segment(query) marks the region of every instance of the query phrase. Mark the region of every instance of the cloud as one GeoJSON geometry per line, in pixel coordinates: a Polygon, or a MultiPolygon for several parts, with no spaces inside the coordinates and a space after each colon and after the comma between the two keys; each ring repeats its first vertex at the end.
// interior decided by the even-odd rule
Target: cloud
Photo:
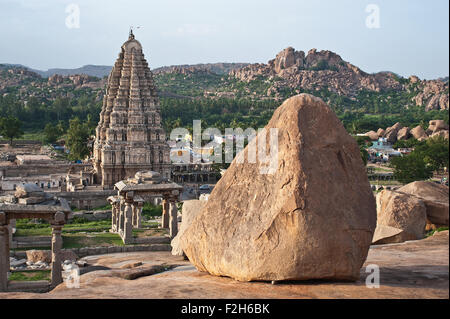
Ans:
{"type": "Polygon", "coordinates": [[[166,31],[162,33],[163,36],[182,37],[189,36],[194,37],[203,36],[207,36],[215,34],[217,31],[217,27],[212,25],[200,24],[185,24],[180,26],[179,26],[175,29],[170,31],[166,31]]]}

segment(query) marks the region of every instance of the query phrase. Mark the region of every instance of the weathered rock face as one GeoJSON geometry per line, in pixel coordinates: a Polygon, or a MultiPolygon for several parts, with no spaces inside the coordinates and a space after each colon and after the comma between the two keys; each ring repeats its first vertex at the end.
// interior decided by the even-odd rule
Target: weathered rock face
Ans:
{"type": "Polygon", "coordinates": [[[434,110],[443,110],[449,108],[449,102],[448,89],[449,85],[448,81],[435,80],[425,81],[419,81],[418,84],[419,92],[413,99],[418,106],[425,106],[425,111],[434,110]]]}
{"type": "Polygon", "coordinates": [[[303,68],[304,64],[305,55],[303,51],[295,51],[293,47],[289,47],[278,53],[274,60],[269,61],[269,65],[273,67],[276,73],[280,73],[283,70],[295,66],[303,68]]]}
{"type": "Polygon", "coordinates": [[[398,189],[399,192],[409,194],[422,200],[425,204],[428,221],[432,223],[437,227],[449,225],[449,187],[444,185],[434,183],[425,181],[418,181],[406,185],[398,189]]]}
{"type": "MultiPolygon", "coordinates": [[[[257,159],[256,163],[238,163],[236,158],[213,190],[206,205],[181,237],[182,249],[198,270],[221,276],[228,276],[241,281],[262,280],[358,279],[359,270],[366,258],[376,224],[375,200],[372,193],[356,142],[345,130],[333,111],[319,99],[307,94],[300,94],[285,101],[275,112],[265,129],[278,128],[278,160],[273,174],[261,174],[262,162],[257,159]]],[[[248,158],[249,148],[254,147],[264,136],[260,132],[240,154],[248,158]]]]}
{"type": "Polygon", "coordinates": [[[405,140],[409,139],[411,135],[408,127],[404,127],[400,129],[397,134],[397,140],[405,140]]]}
{"type": "MultiPolygon", "coordinates": [[[[379,244],[403,242],[409,240],[415,240],[424,238],[426,222],[426,208],[423,201],[411,195],[389,190],[382,190],[377,196],[377,228],[381,228],[384,226],[389,226],[402,231],[392,236],[392,234],[385,238],[381,238],[376,242],[379,244]]],[[[375,233],[379,233],[379,230],[377,229],[375,233]]]]}
{"type": "Polygon", "coordinates": [[[429,126],[427,130],[427,133],[430,134],[436,133],[443,130],[448,130],[449,128],[443,120],[432,120],[429,122],[429,126]]]}
{"type": "Polygon", "coordinates": [[[28,250],[27,252],[26,250],[27,260],[33,263],[42,262],[44,262],[48,264],[51,263],[52,258],[51,257],[51,251],[49,250],[28,250]]]}
{"type": "Polygon", "coordinates": [[[182,213],[182,220],[181,224],[180,229],[176,237],[171,241],[172,251],[172,255],[183,256],[183,251],[180,244],[180,237],[192,223],[194,219],[200,212],[203,208],[207,201],[199,200],[189,200],[183,202],[182,213]]]}
{"type": "Polygon", "coordinates": [[[398,122],[391,127],[389,127],[387,128],[383,137],[385,137],[389,143],[396,143],[398,132],[404,127],[398,122]]]}
{"type": "Polygon", "coordinates": [[[378,140],[378,133],[374,131],[370,131],[366,133],[366,137],[367,135],[371,140],[375,141],[378,140]]]}
{"type": "Polygon", "coordinates": [[[430,138],[441,137],[445,139],[449,139],[449,131],[447,130],[442,130],[437,132],[436,132],[431,135],[430,138]]]}
{"type": "Polygon", "coordinates": [[[426,134],[424,129],[419,125],[418,125],[410,131],[410,132],[413,137],[414,138],[420,141],[424,140],[428,138],[428,135],[426,134]]]}
{"type": "Polygon", "coordinates": [[[381,128],[380,127],[377,131],[378,137],[383,137],[385,133],[385,130],[381,128]]]}

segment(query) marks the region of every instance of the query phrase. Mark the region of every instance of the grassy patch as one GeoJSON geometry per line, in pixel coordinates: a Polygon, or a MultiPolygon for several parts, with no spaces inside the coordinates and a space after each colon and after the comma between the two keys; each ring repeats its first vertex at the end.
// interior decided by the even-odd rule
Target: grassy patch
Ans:
{"type": "Polygon", "coordinates": [[[51,228],[49,227],[45,227],[47,228],[39,228],[21,229],[17,228],[16,231],[15,236],[25,237],[30,236],[51,236],[51,228]]]}
{"type": "Polygon", "coordinates": [[[39,281],[46,280],[50,281],[50,270],[39,270],[35,271],[18,271],[12,272],[11,276],[9,278],[10,281],[39,281]]]}
{"type": "MultiPolygon", "coordinates": [[[[76,220],[74,219],[71,224],[66,224],[63,228],[63,233],[69,233],[85,231],[96,232],[100,232],[111,229],[111,220],[91,221],[80,218],[76,220]]],[[[28,223],[21,222],[17,224],[16,236],[51,236],[51,228],[48,223],[44,223],[36,224],[28,222],[28,223]]]]}
{"type": "Polygon", "coordinates": [[[90,247],[113,246],[124,246],[123,242],[119,235],[114,233],[101,233],[81,234],[75,233],[77,234],[65,234],[61,237],[63,237],[63,248],[77,248],[90,247]]]}
{"type": "Polygon", "coordinates": [[[449,230],[449,227],[440,227],[434,230],[430,230],[426,235],[426,237],[429,237],[433,235],[434,233],[443,231],[448,230],[449,230]]]}

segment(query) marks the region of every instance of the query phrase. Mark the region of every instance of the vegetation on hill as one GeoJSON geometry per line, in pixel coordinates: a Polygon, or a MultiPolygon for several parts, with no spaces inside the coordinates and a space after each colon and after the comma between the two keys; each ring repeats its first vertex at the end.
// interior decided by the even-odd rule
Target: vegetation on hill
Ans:
{"type": "MultiPolygon", "coordinates": [[[[159,91],[163,122],[168,134],[173,128],[182,126],[191,129],[193,120],[202,120],[202,127],[217,127],[223,131],[227,127],[257,128],[265,126],[276,108],[287,98],[299,93],[310,93],[323,99],[336,113],[350,133],[359,133],[391,126],[397,122],[410,127],[421,125],[425,128],[431,119],[443,119],[446,123],[450,122],[448,110],[431,110],[426,112],[424,106],[415,106],[412,100],[417,93],[417,84],[409,84],[408,89],[375,91],[361,90],[354,96],[347,96],[337,93],[331,88],[317,87],[309,90],[284,85],[283,79],[276,76],[257,75],[248,81],[243,81],[232,75],[223,73],[217,74],[207,70],[192,70],[186,68],[179,71],[158,72],[154,77],[155,84],[159,91]]],[[[29,136],[36,135],[44,135],[45,142],[50,143],[65,135],[71,119],[78,118],[80,123],[89,122],[90,131],[98,123],[104,89],[74,84],[72,80],[64,77],[56,84],[22,67],[0,66],[0,117],[13,117],[22,122],[22,130],[29,136]]],[[[314,66],[320,73],[322,69],[331,69],[327,61],[318,60],[314,66]]],[[[398,82],[406,84],[409,80],[398,77],[398,82]]]]}

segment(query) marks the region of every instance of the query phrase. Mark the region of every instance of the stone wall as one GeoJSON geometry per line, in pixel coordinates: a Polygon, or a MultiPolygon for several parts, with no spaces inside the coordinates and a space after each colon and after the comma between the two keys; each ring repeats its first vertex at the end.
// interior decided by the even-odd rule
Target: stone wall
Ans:
{"type": "Polygon", "coordinates": [[[91,209],[97,207],[103,206],[108,204],[107,200],[106,200],[109,196],[116,195],[117,191],[113,190],[102,190],[100,191],[89,191],[67,192],[61,192],[51,193],[55,196],[66,199],[69,203],[69,205],[77,207],[79,209],[91,209]]]}
{"type": "MultiPolygon", "coordinates": [[[[71,251],[77,255],[80,258],[87,256],[117,253],[127,252],[148,251],[170,251],[171,247],[169,243],[157,243],[159,244],[141,245],[119,246],[97,247],[76,248],[70,249],[61,249],[62,254],[66,251],[71,251]]],[[[10,257],[13,257],[17,259],[26,259],[27,257],[25,251],[10,251],[10,257]]],[[[169,238],[167,242],[171,241],[169,238]]]]}

